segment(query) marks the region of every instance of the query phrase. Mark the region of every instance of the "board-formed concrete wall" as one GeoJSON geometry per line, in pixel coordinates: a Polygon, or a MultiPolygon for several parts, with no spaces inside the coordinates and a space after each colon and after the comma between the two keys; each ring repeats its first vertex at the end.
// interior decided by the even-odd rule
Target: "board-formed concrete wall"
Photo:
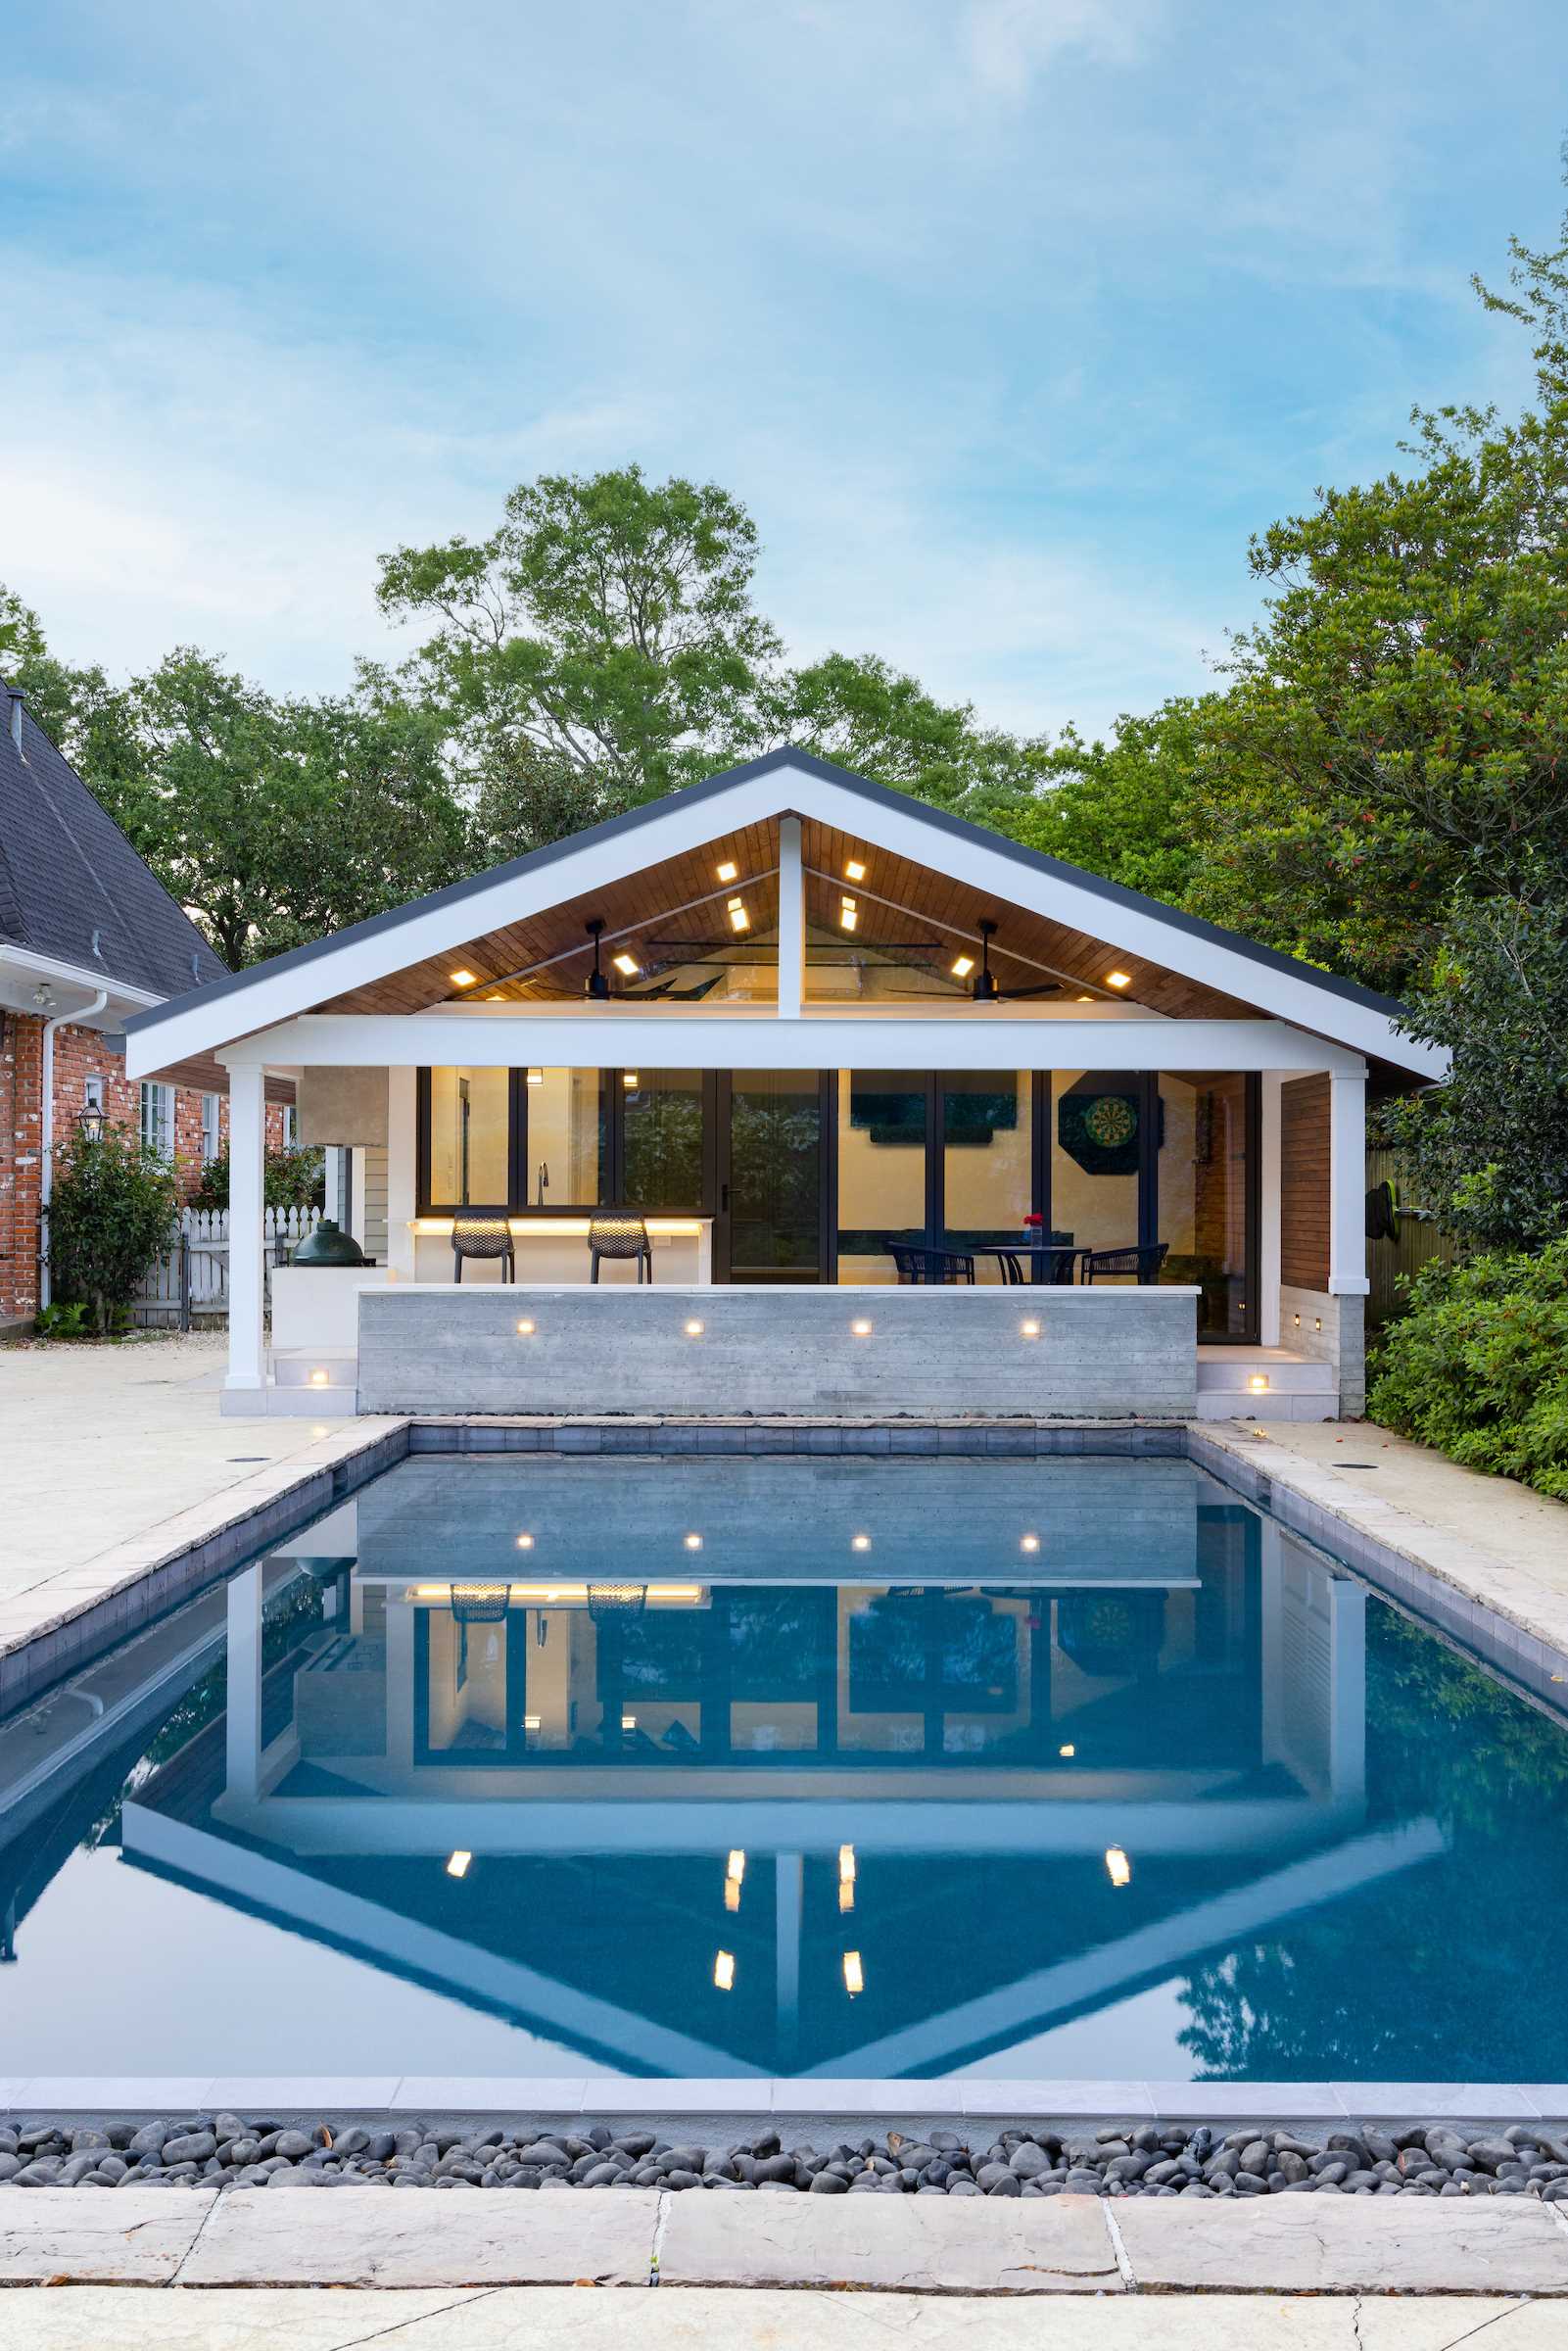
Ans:
{"type": "Polygon", "coordinates": [[[463,1287],[403,1283],[359,1294],[358,1405],[362,1413],[907,1415],[998,1415],[1082,1418],[1191,1418],[1196,1411],[1196,1289],[1185,1287],[1053,1288],[463,1287]]]}

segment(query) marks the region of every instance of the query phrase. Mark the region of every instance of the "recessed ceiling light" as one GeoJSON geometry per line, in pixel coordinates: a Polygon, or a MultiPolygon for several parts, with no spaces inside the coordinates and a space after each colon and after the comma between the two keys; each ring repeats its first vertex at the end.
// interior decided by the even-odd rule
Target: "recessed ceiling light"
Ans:
{"type": "Polygon", "coordinates": [[[623,1076],[623,1084],[626,1090],[635,1090],[639,1084],[639,1073],[635,1071],[624,1071],[623,1076]]]}
{"type": "Polygon", "coordinates": [[[716,868],[716,877],[721,884],[729,884],[736,879],[738,869],[734,861],[725,861],[716,868]]]}
{"type": "Polygon", "coordinates": [[[613,967],[625,977],[639,976],[641,968],[634,956],[624,951],[612,957],[613,967]]]}
{"type": "Polygon", "coordinates": [[[867,868],[863,862],[855,859],[851,859],[846,862],[844,869],[845,878],[857,884],[865,879],[867,868]]]}
{"type": "Polygon", "coordinates": [[[841,897],[839,918],[841,926],[844,930],[852,933],[856,928],[858,920],[857,902],[853,897],[846,894],[841,897]]]}
{"type": "Polygon", "coordinates": [[[728,910],[733,930],[737,934],[745,932],[749,927],[749,915],[741,899],[737,897],[729,900],[728,910]]]}
{"type": "Polygon", "coordinates": [[[960,955],[951,966],[952,976],[961,980],[968,977],[974,968],[974,959],[967,955],[960,955]]]}
{"type": "Polygon", "coordinates": [[[1114,971],[1107,975],[1107,984],[1111,986],[1120,989],[1126,987],[1131,984],[1131,976],[1119,971],[1114,971]]]}
{"type": "Polygon", "coordinates": [[[463,987],[469,987],[475,984],[477,975],[464,967],[449,975],[452,984],[463,987]]]}
{"type": "Polygon", "coordinates": [[[526,1081],[529,1086],[541,1086],[544,1081],[544,1071],[540,1068],[528,1068],[526,1072],[526,1081]]]}

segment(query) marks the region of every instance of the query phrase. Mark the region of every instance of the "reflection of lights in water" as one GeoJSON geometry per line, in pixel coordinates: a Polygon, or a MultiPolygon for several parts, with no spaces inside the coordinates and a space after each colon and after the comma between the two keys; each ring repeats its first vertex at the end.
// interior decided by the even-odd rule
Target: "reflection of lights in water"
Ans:
{"type": "Polygon", "coordinates": [[[728,1912],[737,1912],[740,1906],[741,1887],[737,1880],[727,1877],[725,1881],[724,1894],[724,1906],[728,1912]]]}
{"type": "Polygon", "coordinates": [[[864,1977],[860,1952],[856,1951],[844,1952],[842,1963],[843,1975],[846,1991],[851,1998],[857,1995],[864,1990],[864,1977]]]}
{"type": "Polygon", "coordinates": [[[1075,1757],[1076,1751],[1074,1743],[1063,1744],[1059,1749],[1059,1753],[1062,1758],[1070,1759],[1075,1757]]]}
{"type": "Polygon", "coordinates": [[[744,1850],[740,1848],[733,1848],[728,1855],[727,1868],[727,1876],[737,1883],[742,1881],[745,1873],[746,1857],[744,1850]]]}
{"type": "Polygon", "coordinates": [[[1130,1861],[1122,1848],[1114,1846],[1106,1849],[1105,1860],[1108,1872],[1114,1887],[1124,1888],[1130,1881],[1131,1871],[1130,1861]]]}
{"type": "Polygon", "coordinates": [[[716,1989],[727,1991],[733,1989],[736,1975],[736,1962],[734,1954],[721,1948],[716,1954],[713,1978],[716,1989]]]}
{"type": "Polygon", "coordinates": [[[855,1905],[855,1885],[853,1881],[841,1881],[838,1890],[838,1906],[841,1914],[853,1912],[855,1905]]]}
{"type": "Polygon", "coordinates": [[[466,1874],[472,1862],[472,1854],[469,1850],[457,1849],[451,1854],[446,1865],[446,1874],[456,1879],[462,1879],[466,1874]]]}
{"type": "Polygon", "coordinates": [[[855,1850],[852,1844],[845,1844],[840,1846],[838,1858],[840,1882],[854,1883],[857,1873],[855,1850]]]}

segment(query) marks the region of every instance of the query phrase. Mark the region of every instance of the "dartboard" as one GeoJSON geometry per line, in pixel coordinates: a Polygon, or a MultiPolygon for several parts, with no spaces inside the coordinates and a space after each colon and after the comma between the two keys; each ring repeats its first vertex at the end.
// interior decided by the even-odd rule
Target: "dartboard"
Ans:
{"type": "Polygon", "coordinates": [[[1104,1095],[1095,1100],[1086,1112],[1083,1128],[1092,1140],[1108,1149],[1115,1149],[1131,1141],[1136,1129],[1136,1118],[1132,1103],[1123,1095],[1104,1095]]]}

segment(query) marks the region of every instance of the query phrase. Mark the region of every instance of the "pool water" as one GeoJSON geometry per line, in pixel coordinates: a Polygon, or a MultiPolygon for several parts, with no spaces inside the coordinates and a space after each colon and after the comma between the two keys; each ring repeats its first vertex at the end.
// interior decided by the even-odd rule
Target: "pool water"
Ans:
{"type": "Polygon", "coordinates": [[[1568,2080],[1568,2014],[1555,1956],[1568,1913],[1568,1731],[1188,1463],[1107,1461],[415,1458],[0,1728],[1,2075],[944,2077],[1438,2081],[1568,2080]]]}

